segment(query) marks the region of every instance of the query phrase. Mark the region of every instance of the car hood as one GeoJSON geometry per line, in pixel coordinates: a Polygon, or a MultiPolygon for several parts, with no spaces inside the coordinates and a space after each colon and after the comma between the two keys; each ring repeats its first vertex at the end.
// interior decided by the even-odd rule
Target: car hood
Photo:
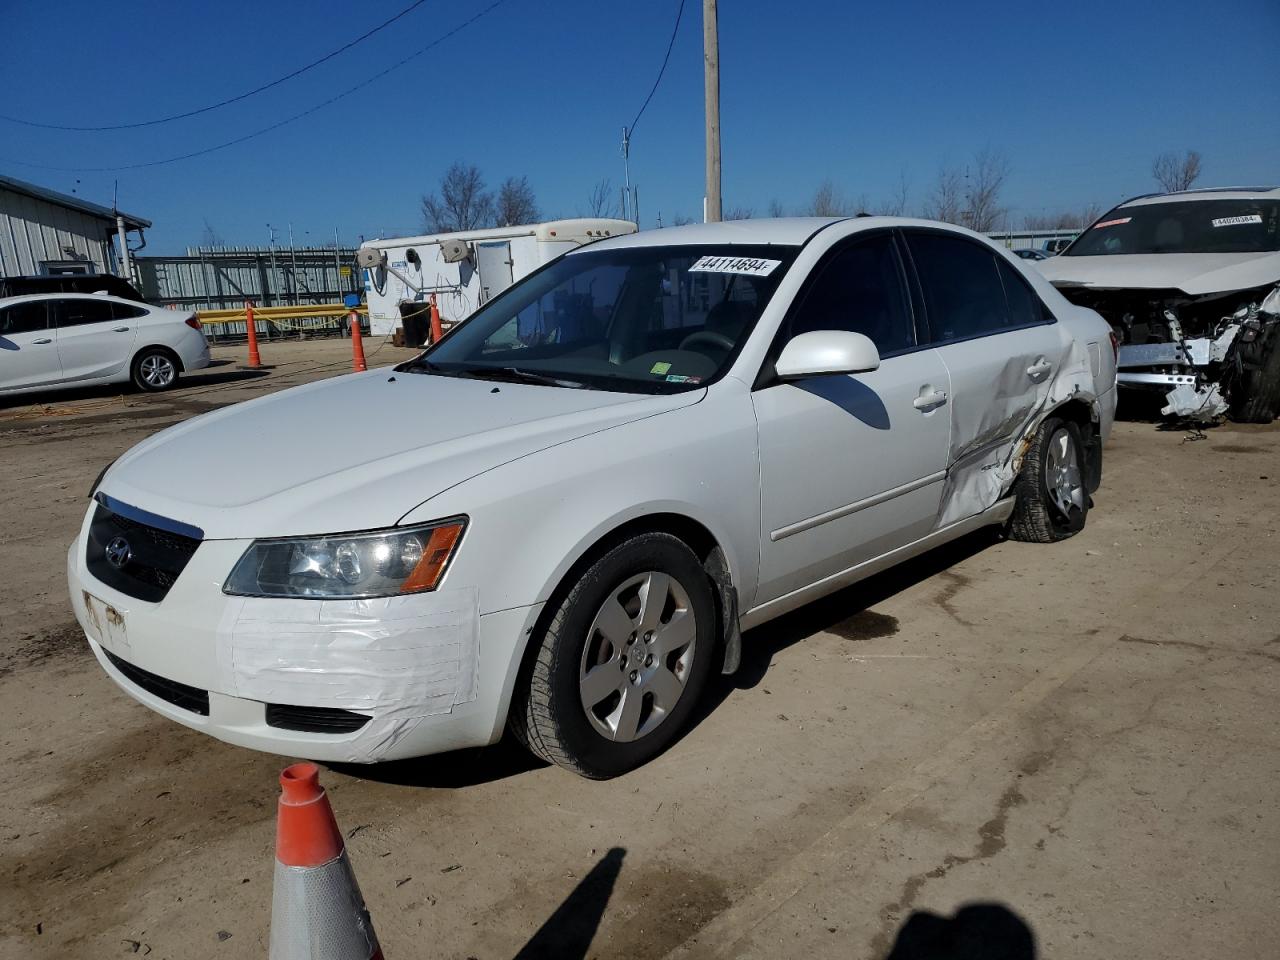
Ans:
{"type": "Polygon", "coordinates": [[[1078,285],[1097,288],[1178,290],[1193,296],[1249,289],[1280,280],[1280,252],[1265,253],[1114,255],[1086,257],[1060,256],[1033,264],[1056,287],[1078,285]]]}
{"type": "Polygon", "coordinates": [[[105,475],[99,489],[117,500],[203,529],[206,539],[247,538],[329,533],[392,526],[420,503],[482,472],[563,442],[696,403],[705,389],[661,397],[455,378],[382,370],[313,383],[204,414],[154,435],[125,454],[105,475]]]}

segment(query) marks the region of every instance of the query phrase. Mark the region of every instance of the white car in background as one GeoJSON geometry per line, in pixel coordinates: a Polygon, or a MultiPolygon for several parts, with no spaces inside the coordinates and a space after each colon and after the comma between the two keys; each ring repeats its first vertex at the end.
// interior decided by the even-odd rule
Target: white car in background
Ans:
{"type": "Polygon", "coordinates": [[[180,373],[209,366],[209,347],[194,313],[170,310],[112,296],[59,293],[0,298],[0,395],[5,395],[130,381],[142,391],[159,391],[175,385],[180,373]]]}
{"type": "Polygon", "coordinates": [[[978,234],[928,221],[875,218],[766,220],[690,226],[604,240],[566,254],[512,286],[421,356],[399,366],[306,385],[207,414],[144,440],[103,473],[67,561],[71,603],[103,670],[132,697],[174,720],[240,746],[324,760],[376,762],[495,742],[509,725],[534,753],[589,777],[615,776],[652,758],[682,731],[710,674],[737,668],[742,631],[978,527],[1005,524],[1014,538],[1051,543],[1083,527],[1115,410],[1115,359],[1109,328],[1095,312],[1071,305],[1031,268],[978,234]],[[417,410],[411,424],[382,414],[417,410]]]}

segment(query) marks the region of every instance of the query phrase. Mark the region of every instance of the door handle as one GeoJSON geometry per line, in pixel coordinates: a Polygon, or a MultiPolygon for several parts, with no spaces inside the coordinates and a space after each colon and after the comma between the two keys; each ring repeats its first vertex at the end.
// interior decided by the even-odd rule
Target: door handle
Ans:
{"type": "Polygon", "coordinates": [[[127,326],[123,326],[119,327],[113,328],[114,332],[127,332],[130,328],[127,326]]]}
{"type": "Polygon", "coordinates": [[[32,345],[44,345],[49,344],[53,342],[51,338],[40,338],[32,341],[32,345]]]}
{"type": "Polygon", "coordinates": [[[1040,379],[1048,375],[1052,371],[1052,366],[1045,358],[1041,357],[1031,366],[1027,368],[1027,375],[1033,379],[1040,379]]]}
{"type": "Polygon", "coordinates": [[[945,391],[936,390],[927,394],[922,394],[913,400],[913,405],[916,409],[928,411],[946,402],[947,396],[945,391]]]}

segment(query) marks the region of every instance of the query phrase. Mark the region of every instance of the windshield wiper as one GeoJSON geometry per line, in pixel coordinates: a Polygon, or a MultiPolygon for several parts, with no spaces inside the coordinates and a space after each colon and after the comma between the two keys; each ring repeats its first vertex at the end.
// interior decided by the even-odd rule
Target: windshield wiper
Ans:
{"type": "Polygon", "coordinates": [[[585,385],[580,382],[542,374],[514,367],[486,367],[472,367],[454,371],[454,375],[479,379],[483,379],[580,389],[585,385]]]}

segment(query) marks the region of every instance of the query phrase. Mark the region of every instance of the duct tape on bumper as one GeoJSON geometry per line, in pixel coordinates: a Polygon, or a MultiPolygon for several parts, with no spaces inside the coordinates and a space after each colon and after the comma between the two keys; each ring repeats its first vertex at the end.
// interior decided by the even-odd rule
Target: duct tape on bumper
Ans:
{"type": "Polygon", "coordinates": [[[292,867],[276,861],[273,895],[269,953],[270,960],[368,960],[379,955],[379,944],[345,850],[337,858],[318,867],[292,867]]]}

